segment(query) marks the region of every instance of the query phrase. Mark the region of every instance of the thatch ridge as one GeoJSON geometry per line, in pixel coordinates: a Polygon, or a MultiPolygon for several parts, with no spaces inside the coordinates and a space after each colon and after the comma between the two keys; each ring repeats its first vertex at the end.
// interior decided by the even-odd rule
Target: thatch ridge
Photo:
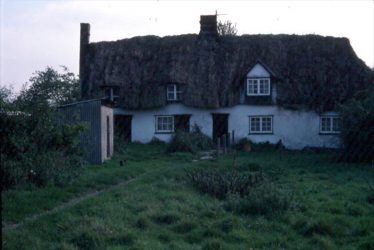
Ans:
{"type": "Polygon", "coordinates": [[[217,40],[200,38],[194,34],[161,37],[153,36],[142,36],[110,42],[90,43],[85,69],[89,86],[88,96],[96,96],[101,84],[116,84],[121,86],[119,105],[128,109],[142,109],[160,107],[166,104],[165,88],[164,83],[171,82],[187,83],[183,88],[182,101],[185,105],[202,108],[216,108],[236,105],[240,103],[240,96],[243,92],[245,76],[249,68],[259,60],[272,70],[277,77],[273,81],[277,86],[277,104],[287,107],[312,109],[317,111],[332,110],[337,103],[342,103],[351,97],[355,92],[373,84],[373,73],[354,52],[347,38],[324,37],[317,35],[255,35],[227,36],[221,37],[217,40]]]}

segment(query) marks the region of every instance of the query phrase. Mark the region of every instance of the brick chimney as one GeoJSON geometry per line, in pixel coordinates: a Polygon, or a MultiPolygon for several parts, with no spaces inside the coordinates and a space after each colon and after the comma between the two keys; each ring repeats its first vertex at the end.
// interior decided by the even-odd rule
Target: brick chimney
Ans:
{"type": "Polygon", "coordinates": [[[200,18],[200,31],[199,36],[202,37],[218,37],[217,24],[217,15],[201,15],[200,18]]]}
{"type": "Polygon", "coordinates": [[[79,70],[79,75],[81,91],[81,97],[84,99],[88,94],[88,89],[87,78],[85,70],[86,64],[86,58],[88,51],[89,40],[90,32],[90,24],[88,23],[81,23],[80,26],[80,49],[79,70]]]}

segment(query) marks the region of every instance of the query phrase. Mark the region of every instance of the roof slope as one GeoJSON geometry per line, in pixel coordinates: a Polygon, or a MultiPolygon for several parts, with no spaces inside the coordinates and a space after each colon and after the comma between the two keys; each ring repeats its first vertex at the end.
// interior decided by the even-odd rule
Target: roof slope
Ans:
{"type": "Polygon", "coordinates": [[[221,37],[217,40],[200,38],[197,34],[186,35],[162,37],[151,36],[137,37],[111,42],[91,43],[85,63],[85,71],[87,76],[88,92],[86,96],[92,97],[98,94],[99,86],[104,84],[117,85],[121,86],[119,105],[129,109],[142,109],[162,106],[166,104],[165,89],[163,84],[170,82],[184,83],[182,102],[189,106],[204,108],[215,108],[235,105],[239,103],[240,94],[243,90],[245,76],[251,66],[259,60],[267,65],[277,77],[274,81],[277,85],[277,103],[285,107],[300,107],[322,111],[332,109],[336,103],[344,102],[357,91],[373,83],[373,72],[355,54],[347,38],[324,37],[315,35],[257,35],[227,36],[221,37]]]}

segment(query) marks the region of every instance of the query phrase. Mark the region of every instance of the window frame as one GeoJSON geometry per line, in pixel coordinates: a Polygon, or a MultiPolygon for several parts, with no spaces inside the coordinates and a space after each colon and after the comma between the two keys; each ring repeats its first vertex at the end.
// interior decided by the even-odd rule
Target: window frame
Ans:
{"type": "Polygon", "coordinates": [[[320,130],[319,128],[319,133],[323,135],[340,134],[341,132],[341,116],[337,115],[321,115],[320,118],[319,124],[320,130]],[[324,124],[323,126],[323,121],[324,119],[328,119],[329,123],[329,130],[323,130],[324,124]],[[333,129],[336,128],[335,122],[334,122],[337,118],[340,123],[337,127],[339,128],[339,130],[333,129]]]}
{"type": "Polygon", "coordinates": [[[182,91],[180,90],[180,86],[177,84],[170,83],[172,84],[167,84],[166,89],[166,95],[167,101],[180,101],[181,99],[181,95],[182,91]],[[173,86],[173,90],[169,91],[169,87],[173,86]],[[173,96],[173,98],[169,98],[169,94],[172,94],[173,96]]]}
{"type": "Polygon", "coordinates": [[[249,134],[273,134],[274,127],[273,120],[273,115],[250,115],[249,118],[249,134]],[[258,118],[259,120],[259,126],[260,130],[258,131],[253,131],[252,128],[251,121],[252,123],[252,118],[258,118]],[[264,118],[270,118],[270,125],[271,130],[269,131],[263,131],[263,122],[264,118]]]}
{"type": "Polygon", "coordinates": [[[247,84],[247,96],[270,96],[271,94],[271,81],[270,77],[248,77],[246,82],[247,84]],[[262,86],[266,86],[267,84],[267,92],[265,93],[260,93],[261,85],[261,80],[262,80],[266,81],[265,85],[262,86]],[[250,83],[252,86],[256,86],[256,88],[252,88],[253,90],[256,89],[256,92],[250,93],[250,83]],[[255,84],[254,82],[255,80],[255,84]]]}
{"type": "Polygon", "coordinates": [[[155,118],[155,133],[158,134],[165,134],[174,133],[175,128],[175,124],[174,117],[173,115],[156,115],[155,118]],[[159,121],[160,118],[171,118],[171,122],[172,128],[170,131],[169,129],[163,130],[162,129],[160,130],[158,129],[159,121]]]}

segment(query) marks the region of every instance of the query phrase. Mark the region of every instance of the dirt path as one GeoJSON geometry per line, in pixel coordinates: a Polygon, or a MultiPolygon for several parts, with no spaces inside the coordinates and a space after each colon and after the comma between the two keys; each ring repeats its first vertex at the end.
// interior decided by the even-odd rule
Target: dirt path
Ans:
{"type": "Polygon", "coordinates": [[[5,231],[16,229],[21,226],[28,222],[32,222],[38,219],[43,216],[53,214],[74,206],[84,201],[96,196],[100,195],[100,194],[112,191],[120,187],[128,184],[135,181],[142,177],[151,173],[152,172],[147,172],[129,180],[124,181],[100,190],[97,190],[85,193],[82,194],[49,210],[24,218],[21,222],[12,224],[4,225],[2,228],[2,232],[7,232],[5,231]]]}

